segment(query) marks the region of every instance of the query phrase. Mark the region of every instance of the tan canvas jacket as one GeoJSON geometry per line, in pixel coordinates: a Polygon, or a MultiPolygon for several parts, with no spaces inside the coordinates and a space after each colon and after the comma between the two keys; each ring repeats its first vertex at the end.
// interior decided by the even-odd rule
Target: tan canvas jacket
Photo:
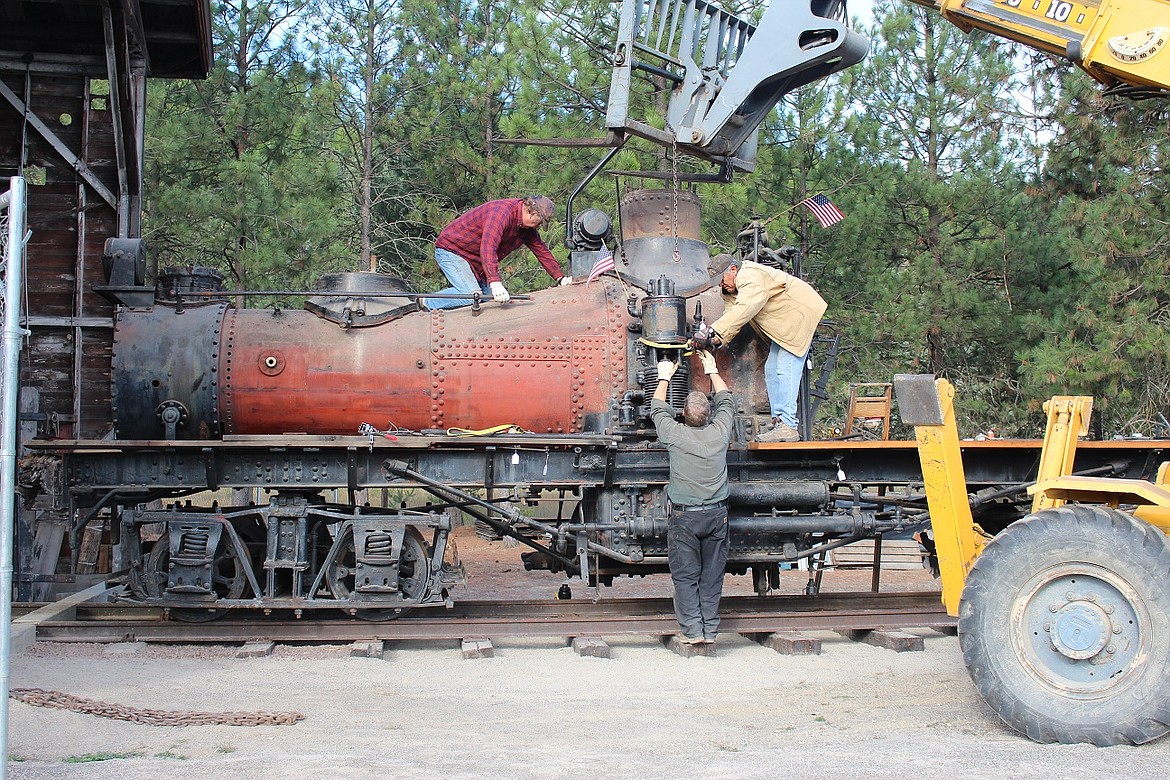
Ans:
{"type": "Polygon", "coordinates": [[[755,330],[794,355],[801,356],[807,352],[820,319],[828,305],[811,285],[788,273],[751,261],[743,261],[736,277],[737,292],[733,295],[724,295],[725,309],[721,317],[711,325],[725,343],[730,342],[749,322],[755,330]]]}

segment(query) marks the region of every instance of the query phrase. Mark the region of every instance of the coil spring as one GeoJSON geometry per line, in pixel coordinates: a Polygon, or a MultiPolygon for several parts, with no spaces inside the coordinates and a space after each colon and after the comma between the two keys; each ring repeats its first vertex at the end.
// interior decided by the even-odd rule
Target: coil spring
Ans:
{"type": "Polygon", "coordinates": [[[206,555],[210,534],[207,530],[185,531],[180,538],[179,550],[174,554],[178,557],[200,557],[206,555]]]}
{"type": "MultiPolygon", "coordinates": [[[[691,389],[691,380],[689,368],[684,361],[667,385],[667,403],[677,411],[681,411],[687,396],[691,389]]],[[[643,390],[647,409],[658,382],[657,363],[648,364],[644,372],[643,390]]]]}
{"type": "Polygon", "coordinates": [[[384,532],[373,532],[366,536],[364,544],[366,556],[389,556],[392,552],[393,544],[391,534],[384,532]]]}

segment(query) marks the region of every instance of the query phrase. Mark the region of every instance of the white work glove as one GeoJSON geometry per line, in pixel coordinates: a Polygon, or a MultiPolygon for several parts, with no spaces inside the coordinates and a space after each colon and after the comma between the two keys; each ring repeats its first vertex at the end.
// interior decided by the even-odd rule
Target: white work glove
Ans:
{"type": "Polygon", "coordinates": [[[559,286],[567,286],[573,284],[573,277],[569,276],[563,276],[559,282],[559,286]]]}
{"type": "Polygon", "coordinates": [[[705,374],[709,375],[718,373],[718,370],[715,357],[710,352],[703,350],[699,350],[696,354],[698,355],[702,363],[705,374]]]}
{"type": "Polygon", "coordinates": [[[502,303],[506,303],[510,300],[510,296],[507,290],[501,282],[490,282],[490,287],[493,298],[496,302],[502,303]]]}
{"type": "Polygon", "coordinates": [[[658,363],[657,368],[657,372],[658,380],[664,380],[669,381],[677,370],[677,364],[669,360],[665,360],[658,363]]]}

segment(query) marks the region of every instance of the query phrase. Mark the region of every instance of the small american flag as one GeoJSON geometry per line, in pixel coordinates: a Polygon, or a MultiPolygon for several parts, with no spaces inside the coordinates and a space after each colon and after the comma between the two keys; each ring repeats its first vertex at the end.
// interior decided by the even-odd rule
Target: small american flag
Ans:
{"type": "Polygon", "coordinates": [[[822,193],[803,200],[800,205],[806,206],[814,215],[824,229],[844,219],[844,214],[829,200],[827,196],[822,193]]]}
{"type": "Polygon", "coordinates": [[[604,243],[598,254],[598,258],[588,276],[586,286],[605,272],[614,270],[615,266],[613,255],[604,243]]]}

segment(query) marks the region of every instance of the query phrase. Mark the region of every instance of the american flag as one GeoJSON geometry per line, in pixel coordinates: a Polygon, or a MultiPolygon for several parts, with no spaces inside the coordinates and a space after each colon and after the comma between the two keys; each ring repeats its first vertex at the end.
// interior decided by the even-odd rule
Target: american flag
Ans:
{"type": "Polygon", "coordinates": [[[615,267],[613,255],[604,243],[598,253],[598,257],[593,267],[588,276],[586,286],[605,272],[614,270],[615,267]]]}
{"type": "Polygon", "coordinates": [[[806,206],[814,215],[824,229],[843,220],[845,215],[829,200],[827,196],[822,193],[806,199],[799,204],[806,206]]]}

